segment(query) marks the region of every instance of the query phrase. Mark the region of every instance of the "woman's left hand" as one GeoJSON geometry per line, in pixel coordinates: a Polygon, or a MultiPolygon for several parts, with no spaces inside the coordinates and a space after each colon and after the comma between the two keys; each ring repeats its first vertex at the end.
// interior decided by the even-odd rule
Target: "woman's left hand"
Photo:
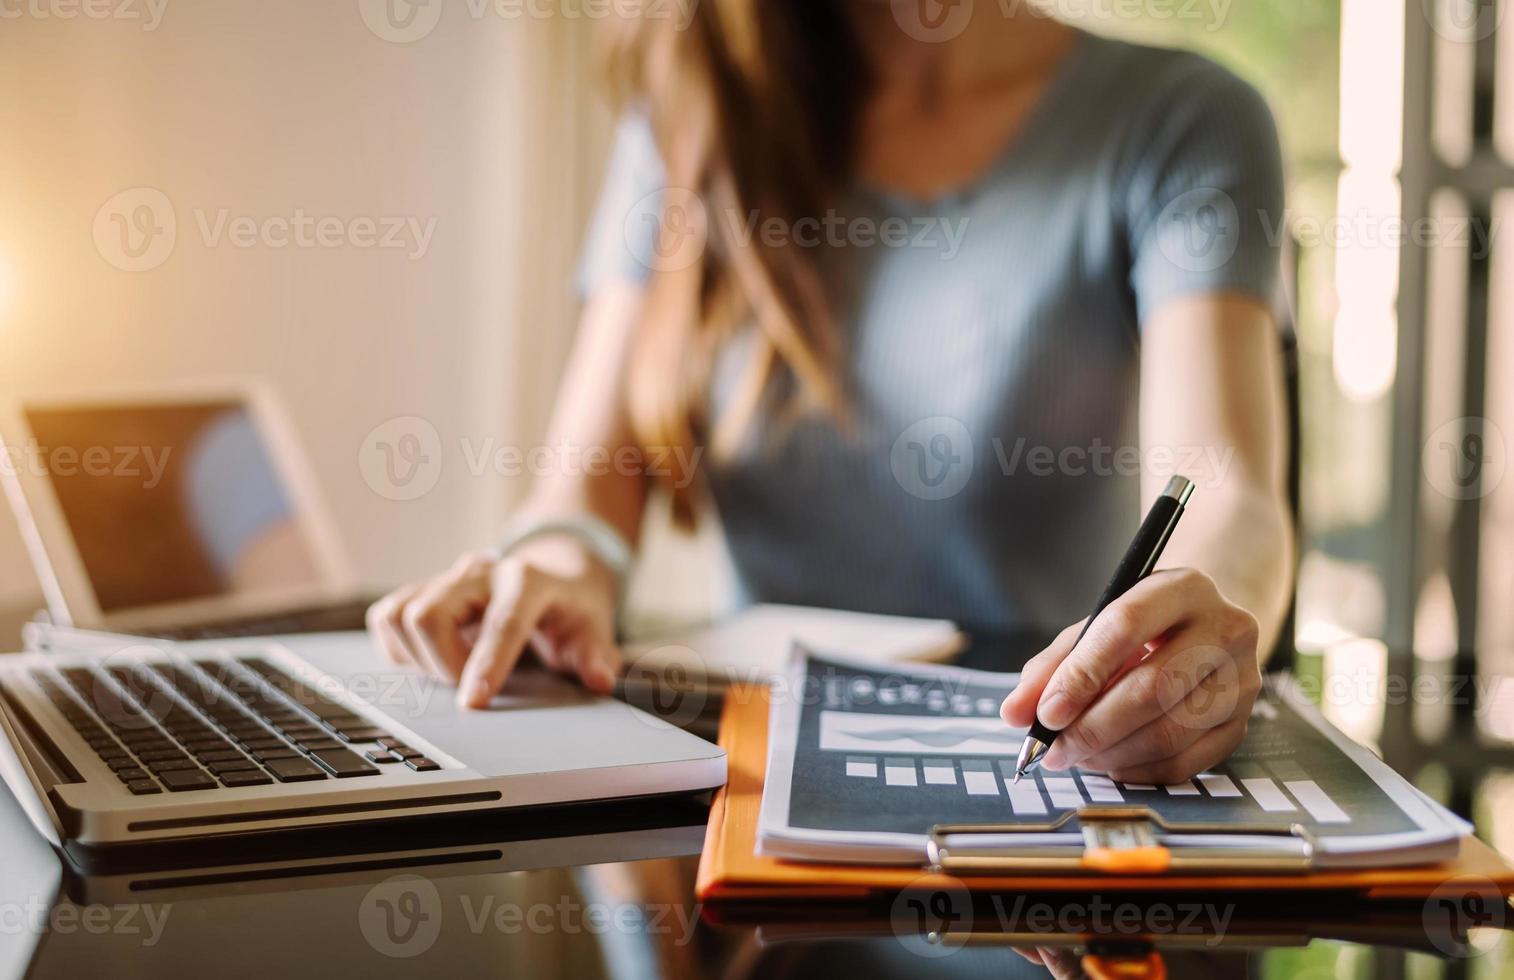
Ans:
{"type": "Polygon", "coordinates": [[[1175,783],[1189,778],[1224,760],[1242,741],[1261,682],[1258,650],[1259,624],[1252,614],[1225,599],[1209,576],[1190,568],[1153,573],[1101,612],[1081,641],[1075,644],[1082,623],[1071,625],[1023,668],[1020,684],[1003,703],[1000,714],[1011,726],[1028,727],[1035,718],[1060,733],[1041,764],[1050,769],[1080,768],[1105,773],[1122,782],[1175,783]]]}

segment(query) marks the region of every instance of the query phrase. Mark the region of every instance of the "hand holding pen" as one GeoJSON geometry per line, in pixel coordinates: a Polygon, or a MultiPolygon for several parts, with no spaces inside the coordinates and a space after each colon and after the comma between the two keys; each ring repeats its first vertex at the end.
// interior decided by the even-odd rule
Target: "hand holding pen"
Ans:
{"type": "Polygon", "coordinates": [[[1051,645],[1026,664],[1019,685],[1002,704],[1001,715],[1010,725],[1032,729],[1017,765],[1024,772],[1040,765],[1053,769],[1079,768],[1107,773],[1120,781],[1168,783],[1188,778],[1225,759],[1243,739],[1251,707],[1261,687],[1257,622],[1254,616],[1225,599],[1208,576],[1192,569],[1152,571],[1193,489],[1188,480],[1176,476],[1155,504],[1089,619],[1064,630],[1051,645]]]}

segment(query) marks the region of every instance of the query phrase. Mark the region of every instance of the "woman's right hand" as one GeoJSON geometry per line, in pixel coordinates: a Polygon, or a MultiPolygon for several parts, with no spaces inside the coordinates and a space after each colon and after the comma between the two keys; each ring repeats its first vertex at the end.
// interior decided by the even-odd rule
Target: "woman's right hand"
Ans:
{"type": "Polygon", "coordinates": [[[466,554],[443,574],[398,588],[370,607],[367,617],[368,630],[382,653],[394,664],[413,664],[458,687],[458,703],[469,708],[485,708],[505,681],[529,644],[550,668],[578,677],[592,692],[609,694],[622,663],[614,632],[618,585],[612,572],[579,542],[565,535],[531,540],[503,560],[480,554],[466,554]]]}

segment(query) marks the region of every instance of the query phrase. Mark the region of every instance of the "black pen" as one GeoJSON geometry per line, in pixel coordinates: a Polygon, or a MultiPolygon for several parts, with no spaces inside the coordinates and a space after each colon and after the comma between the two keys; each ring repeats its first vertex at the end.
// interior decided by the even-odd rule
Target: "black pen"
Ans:
{"type": "MultiPolygon", "coordinates": [[[[1191,481],[1175,475],[1154,503],[1097,603],[1074,644],[1075,648],[1099,614],[1153,571],[1195,488],[1191,481]]],[[[1019,752],[1013,781],[1017,783],[1026,773],[1037,767],[1059,733],[1044,726],[1037,717],[1033,722],[1019,752]]]]}

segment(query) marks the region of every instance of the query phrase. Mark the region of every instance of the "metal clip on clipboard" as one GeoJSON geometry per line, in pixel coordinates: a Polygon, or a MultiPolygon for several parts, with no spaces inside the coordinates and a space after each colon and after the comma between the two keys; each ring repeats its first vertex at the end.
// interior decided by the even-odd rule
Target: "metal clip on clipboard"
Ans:
{"type": "Polygon", "coordinates": [[[1056,874],[1078,875],[1253,874],[1303,874],[1312,870],[1316,843],[1307,829],[1299,825],[1171,823],[1146,806],[1088,806],[1065,812],[1050,823],[936,825],[930,831],[927,844],[928,863],[934,870],[959,875],[984,874],[1007,875],[1056,874]],[[1084,838],[1081,850],[1059,843],[1016,841],[1015,836],[1055,833],[1076,818],[1084,838]],[[1209,844],[1194,842],[1171,846],[1163,842],[1182,835],[1262,838],[1249,843],[1209,844]]]}

